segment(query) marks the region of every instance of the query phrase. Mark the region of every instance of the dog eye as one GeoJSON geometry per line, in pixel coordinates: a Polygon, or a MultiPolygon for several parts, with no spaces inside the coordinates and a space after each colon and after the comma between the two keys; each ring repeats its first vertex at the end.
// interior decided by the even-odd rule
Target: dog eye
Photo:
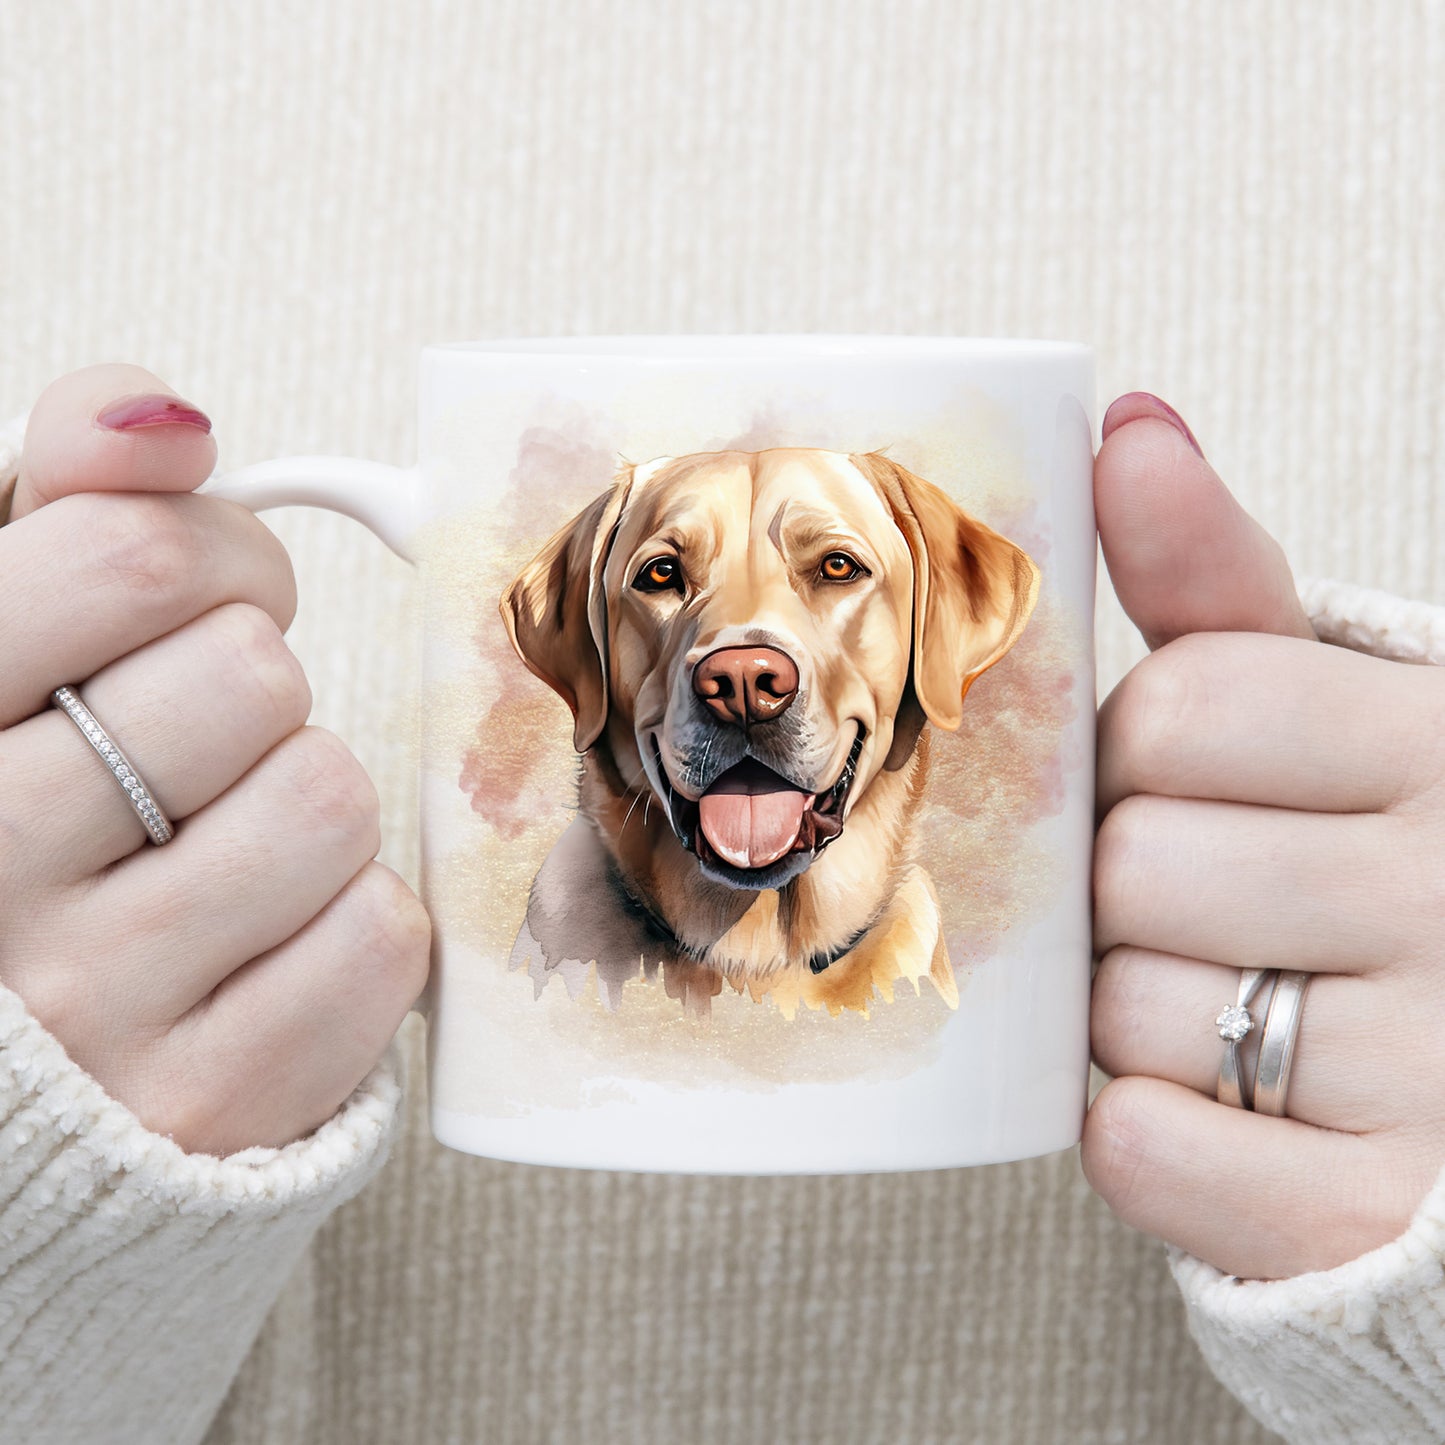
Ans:
{"type": "Polygon", "coordinates": [[[683,591],[683,579],[678,559],[668,556],[660,556],[645,563],[634,580],[633,586],[635,590],[654,593],[669,590],[683,591]]]}
{"type": "Polygon", "coordinates": [[[826,555],[820,565],[820,575],[823,580],[835,582],[849,582],[864,574],[866,570],[848,554],[841,552],[836,552],[826,555]]]}

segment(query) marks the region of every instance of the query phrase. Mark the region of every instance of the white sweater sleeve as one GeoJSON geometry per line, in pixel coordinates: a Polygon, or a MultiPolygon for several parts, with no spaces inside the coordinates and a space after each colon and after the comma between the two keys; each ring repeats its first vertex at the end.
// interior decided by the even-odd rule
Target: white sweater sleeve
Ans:
{"type": "MultiPolygon", "coordinates": [[[[1167,1246],[1169,1264],[1183,1295],[1190,1329],[1213,1373],[1262,1423],[1296,1445],[1424,1445],[1445,1440],[1445,1172],[1444,1168],[1403,1235],[1394,1241],[1335,1268],[1271,1282],[1238,1280],[1173,1246],[1167,1246]]],[[[1300,596],[1321,639],[1399,661],[1445,664],[1445,607],[1405,600],[1383,591],[1318,579],[1301,585],[1300,596]]]]}
{"type": "MultiPolygon", "coordinates": [[[[201,1440],[277,1294],[320,1223],[380,1169],[397,1129],[400,1066],[396,1043],[334,1116],[306,1138],[281,1148],[256,1147],[224,1158],[189,1153],[147,1128],[73,1061],[12,991],[0,985],[0,1441],[42,1445],[176,1445],[201,1440]]],[[[0,426],[0,521],[5,520],[24,418],[0,426]]]]}

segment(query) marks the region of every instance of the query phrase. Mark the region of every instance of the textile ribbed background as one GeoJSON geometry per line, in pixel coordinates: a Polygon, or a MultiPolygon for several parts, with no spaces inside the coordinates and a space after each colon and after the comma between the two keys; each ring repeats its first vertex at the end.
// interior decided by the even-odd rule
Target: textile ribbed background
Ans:
{"type": "MultiPolygon", "coordinates": [[[[0,25],[0,411],[16,413],[57,373],[106,358],[148,364],[213,416],[225,466],[302,450],[413,460],[415,349],[426,340],[575,331],[879,330],[1063,337],[1099,348],[1101,397],[1143,386],[1176,403],[1246,505],[1283,541],[1296,568],[1445,602],[1442,464],[1445,18],[1419,3],[929,3],[925,0],[498,0],[218,5],[3,0],[0,25]]],[[[741,1180],[613,1175],[508,1166],[441,1151],[425,1134],[418,1020],[408,1021],[413,1125],[381,1179],[331,1220],[283,1297],[212,1431],[215,1444],[500,1441],[1249,1443],[1265,1438],[1198,1362],[1158,1245],[1117,1225],[1084,1185],[1075,1155],[986,1169],[895,1176],[741,1180]]],[[[416,672],[407,570],[350,522],[290,512],[270,515],[294,553],[303,597],[291,640],[313,675],[316,720],[344,734],[379,781],[386,813],[384,859],[416,879],[415,794],[403,744],[416,672]]],[[[1099,637],[1101,693],[1141,652],[1103,583],[1099,637]]]]}

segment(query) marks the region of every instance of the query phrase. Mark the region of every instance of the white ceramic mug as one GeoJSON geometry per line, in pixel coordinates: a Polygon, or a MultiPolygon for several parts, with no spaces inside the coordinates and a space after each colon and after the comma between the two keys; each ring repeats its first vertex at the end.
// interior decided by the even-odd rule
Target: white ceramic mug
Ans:
{"type": "Polygon", "coordinates": [[[565,1166],[728,1173],[858,1172],[972,1165],[1051,1152],[1078,1142],[1087,1097],[1094,730],[1093,354],[1072,343],[922,337],[768,335],[527,339],[425,347],[420,358],[419,462],[409,470],[338,458],[286,458],[210,479],[202,489],[255,507],[314,504],[358,518],[419,569],[426,594],[421,774],[423,894],[436,926],[427,1047],[432,1130],[445,1145],[498,1158],[565,1166]]]}

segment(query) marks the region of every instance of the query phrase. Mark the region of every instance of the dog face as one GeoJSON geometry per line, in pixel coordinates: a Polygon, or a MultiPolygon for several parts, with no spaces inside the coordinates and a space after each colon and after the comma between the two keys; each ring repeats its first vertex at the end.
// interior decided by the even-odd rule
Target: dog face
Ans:
{"type": "Polygon", "coordinates": [[[502,616],[522,661],[566,700],[574,715],[574,746],[584,753],[603,736],[629,789],[650,789],[706,876],[736,888],[779,888],[806,869],[837,836],[879,772],[906,762],[924,720],[956,729],[967,686],[1012,646],[1035,604],[1039,571],[1023,551],[962,511],[945,493],[882,456],[781,448],[663,458],[622,470],[611,488],[552,538],[502,598],[502,616]]]}

